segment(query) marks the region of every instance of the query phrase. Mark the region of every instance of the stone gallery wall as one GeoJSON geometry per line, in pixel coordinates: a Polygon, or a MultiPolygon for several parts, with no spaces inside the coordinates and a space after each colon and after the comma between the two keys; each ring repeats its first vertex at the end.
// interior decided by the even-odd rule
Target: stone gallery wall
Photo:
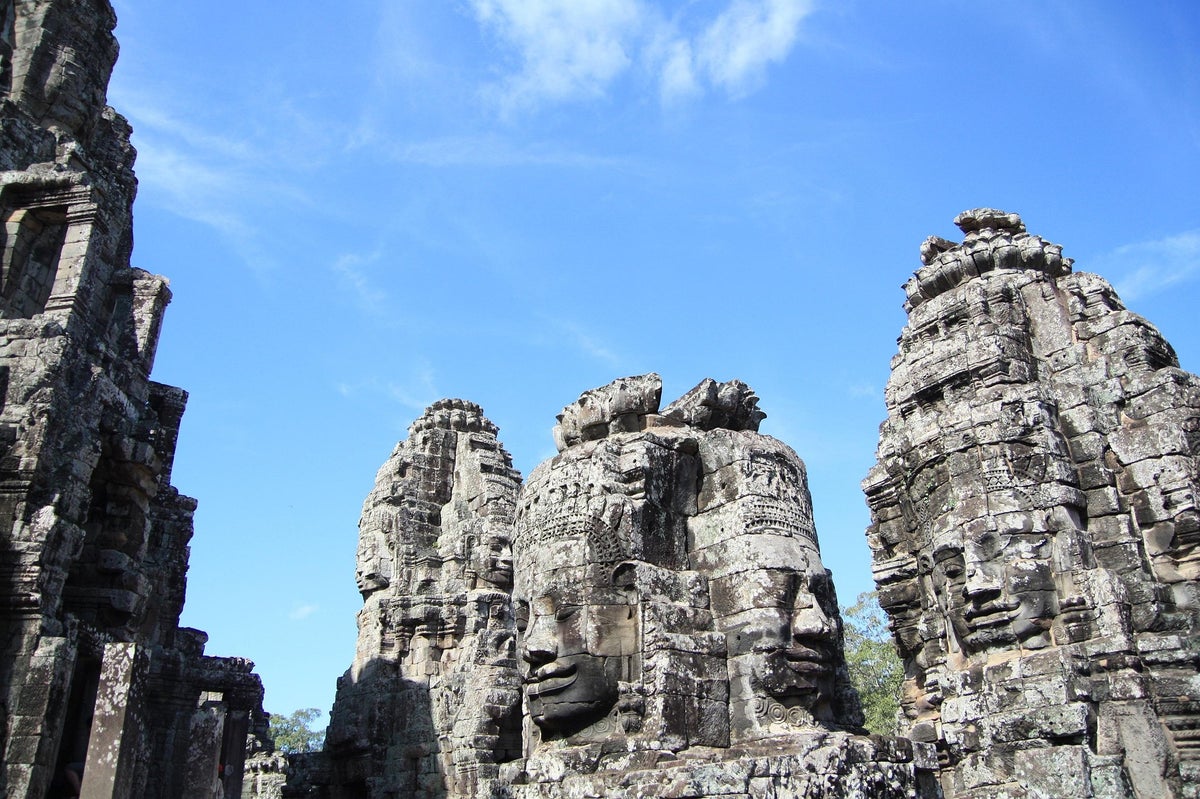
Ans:
{"type": "Polygon", "coordinates": [[[1028,233],[1017,215],[979,208],[959,215],[962,243],[931,237],[921,247],[922,266],[906,286],[908,316],[886,393],[888,418],[881,428],[878,462],[864,483],[874,521],[868,533],[882,605],[888,613],[907,669],[903,713],[912,739],[937,744],[947,796],[1195,797],[1200,794],[1200,695],[1198,624],[1200,445],[1200,379],[1179,369],[1175,353],[1153,326],[1125,309],[1109,284],[1095,275],[1073,272],[1060,247],[1028,233]]]}
{"type": "Polygon", "coordinates": [[[248,660],[203,656],[204,632],[179,628],[195,502],[171,486],[171,468],[186,392],[149,380],[162,316],[171,296],[165,279],[130,266],[132,209],[136,185],[128,122],[104,103],[108,80],[117,52],[114,13],[106,0],[20,0],[0,4],[0,749],[0,794],[34,799],[68,795],[70,773],[81,774],[87,796],[239,795],[245,730],[261,712],[262,687],[248,660]]]}

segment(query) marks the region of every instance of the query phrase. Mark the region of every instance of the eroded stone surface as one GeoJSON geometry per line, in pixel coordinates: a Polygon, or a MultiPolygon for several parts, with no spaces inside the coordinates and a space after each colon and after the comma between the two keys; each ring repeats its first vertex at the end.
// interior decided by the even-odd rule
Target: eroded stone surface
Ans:
{"type": "Polygon", "coordinates": [[[357,583],[364,596],[357,661],[340,684],[325,755],[331,765],[331,780],[311,788],[313,795],[467,797],[663,796],[668,797],[933,796],[932,747],[858,735],[862,716],[846,670],[835,592],[820,557],[804,465],[788,446],[756,432],[763,415],[745,383],[705,381],[660,413],[661,380],[654,374],[625,378],[585,393],[558,416],[559,455],[537,467],[522,488],[477,407],[455,399],[431,406],[380,472],[361,521],[357,583]],[[479,475],[488,475],[498,490],[477,500],[479,475]],[[453,682],[458,673],[487,676],[475,682],[453,682]],[[483,590],[487,603],[458,601],[483,590]],[[468,672],[448,671],[447,664],[471,664],[468,672]],[[448,408],[469,411],[458,422],[448,408]],[[511,540],[511,565],[502,553],[511,540]]]}
{"type": "Polygon", "coordinates": [[[518,677],[513,647],[511,530],[520,477],[496,436],[497,430],[476,404],[460,400],[442,400],[429,407],[380,470],[362,511],[356,578],[365,603],[359,614],[358,650],[352,668],[341,678],[326,740],[331,795],[338,796],[488,796],[500,761],[513,758],[519,748],[518,677]]]}
{"type": "Polygon", "coordinates": [[[161,319],[171,296],[165,279],[131,266],[134,151],[127,122],[104,101],[116,53],[115,16],[107,0],[20,0],[0,5],[0,741],[0,794],[41,799],[66,789],[67,772],[83,769],[83,796],[175,797],[186,791],[188,751],[204,750],[195,775],[234,796],[239,791],[244,722],[261,711],[262,687],[248,660],[203,656],[204,633],[179,627],[195,501],[171,486],[171,468],[186,392],[150,380],[161,319]],[[222,696],[221,730],[192,723],[203,692],[222,696]]]}
{"type": "Polygon", "coordinates": [[[1018,215],[978,208],[956,218],[966,237],[960,245],[932,237],[920,248],[924,264],[906,286],[908,318],[887,390],[888,420],[882,425],[877,464],[864,484],[874,520],[869,531],[876,580],[907,666],[904,714],[913,739],[936,743],[945,765],[943,781],[948,796],[1197,796],[1197,724],[1200,719],[1197,623],[1197,501],[1200,467],[1200,379],[1180,370],[1173,351],[1153,326],[1126,310],[1104,279],[1072,270],[1060,247],[1028,234],[1018,215]]]}

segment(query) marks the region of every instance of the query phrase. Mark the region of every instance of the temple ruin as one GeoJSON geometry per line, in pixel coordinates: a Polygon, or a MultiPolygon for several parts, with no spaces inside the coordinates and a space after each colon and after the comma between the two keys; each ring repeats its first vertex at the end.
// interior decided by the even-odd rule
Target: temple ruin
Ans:
{"type": "Polygon", "coordinates": [[[30,799],[65,796],[112,797],[240,796],[247,731],[262,722],[262,685],[247,659],[204,656],[205,633],[179,626],[195,502],[171,485],[172,463],[186,392],[150,380],[162,315],[171,297],[166,279],[130,266],[134,152],[127,121],[105,104],[108,79],[116,57],[115,16],[105,0],[0,3],[0,454],[0,744],[4,752],[0,794],[30,799]]]}
{"type": "Polygon", "coordinates": [[[523,484],[480,407],[462,400],[440,400],[418,419],[380,471],[361,518],[356,582],[364,598],[355,663],[339,683],[324,753],[301,760],[303,775],[281,788],[273,778],[261,795],[548,799],[567,796],[898,797],[936,796],[934,746],[866,735],[844,660],[840,615],[830,575],[821,562],[804,464],[788,446],[756,431],[764,415],[746,384],[708,380],[662,409],[659,375],[624,378],[586,393],[564,409],[553,432],[559,455],[539,466],[523,484]]]}
{"type": "Polygon", "coordinates": [[[1060,247],[1028,233],[1018,215],[980,208],[957,216],[962,243],[931,237],[920,247],[923,265],[906,285],[908,317],[886,392],[888,418],[881,428],[878,462],[864,484],[874,521],[868,533],[880,595],[906,667],[903,718],[912,740],[936,744],[946,796],[1196,797],[1200,792],[1200,660],[1197,543],[1200,538],[1200,379],[1179,369],[1174,351],[1153,326],[1125,309],[1109,284],[1097,275],[1073,272],[1060,247]]]}
{"type": "Polygon", "coordinates": [[[758,398],[744,382],[706,380],[664,407],[658,374],[620,378],[565,405],[552,431],[558,452],[523,480],[480,406],[446,398],[428,407],[380,470],[360,516],[355,581],[363,600],[353,661],[339,683],[323,752],[289,756],[273,751],[253,663],[204,655],[205,633],[179,627],[195,503],[170,484],[174,451],[187,393],[149,379],[163,314],[171,296],[165,279],[131,266],[134,153],[128,123],[104,102],[116,49],[108,0],[19,0],[0,4],[0,674],[0,792],[9,797],[315,797],[319,799],[558,799],[567,797],[980,799],[984,797],[1200,798],[1200,378],[1180,370],[1173,350],[1151,324],[1126,310],[1104,279],[1075,271],[1060,247],[1028,232],[1017,214],[978,208],[958,216],[963,242],[927,238],[904,305],[908,315],[888,384],[876,464],[865,481],[875,579],[905,670],[900,736],[867,735],[848,669],[836,590],[821,557],[804,462],[788,445],[759,432],[758,398]]]}

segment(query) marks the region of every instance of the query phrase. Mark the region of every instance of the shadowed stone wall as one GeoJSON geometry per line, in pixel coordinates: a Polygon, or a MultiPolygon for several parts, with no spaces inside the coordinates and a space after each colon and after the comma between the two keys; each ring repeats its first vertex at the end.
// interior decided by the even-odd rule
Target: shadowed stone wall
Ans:
{"type": "Polygon", "coordinates": [[[1200,792],[1196,727],[1200,725],[1200,678],[1197,674],[1198,487],[1200,480],[1200,379],[1179,369],[1174,352],[1153,326],[1125,309],[1109,284],[1095,275],[1074,272],[1059,246],[1027,233],[1018,215],[978,208],[955,219],[965,236],[961,244],[930,237],[921,247],[922,266],[906,286],[908,317],[887,389],[888,420],[882,425],[877,463],[864,483],[874,520],[868,533],[882,605],[888,613],[907,669],[903,713],[913,739],[937,744],[947,796],[1195,796],[1200,792]]]}
{"type": "Polygon", "coordinates": [[[195,502],[170,485],[174,448],[187,393],[149,380],[163,313],[171,295],[164,278],[131,267],[131,210],[136,187],[128,123],[104,102],[117,50],[108,0],[18,0],[0,4],[0,548],[0,794],[31,799],[67,795],[81,772],[83,796],[239,795],[245,728],[261,709],[262,687],[248,660],[203,656],[204,633],[179,627],[195,502]],[[187,772],[189,755],[208,766],[187,772]],[[197,713],[206,714],[211,724],[197,724],[197,713]]]}

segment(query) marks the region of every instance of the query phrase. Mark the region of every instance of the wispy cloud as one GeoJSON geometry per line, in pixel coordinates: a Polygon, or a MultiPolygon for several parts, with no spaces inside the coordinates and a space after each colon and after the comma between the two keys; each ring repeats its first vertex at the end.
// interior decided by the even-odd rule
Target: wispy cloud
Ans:
{"type": "Polygon", "coordinates": [[[503,104],[520,107],[542,100],[562,100],[601,95],[612,80],[632,64],[630,49],[644,23],[645,9],[638,0],[472,0],[472,6],[480,23],[516,50],[520,68],[503,81],[503,104]]]}
{"type": "Polygon", "coordinates": [[[413,368],[407,379],[402,381],[384,380],[377,377],[371,377],[354,381],[344,381],[334,384],[334,389],[344,398],[353,398],[360,395],[384,395],[405,407],[420,412],[442,396],[437,387],[435,371],[430,363],[421,359],[413,368]]]}
{"type": "Polygon", "coordinates": [[[486,167],[544,166],[590,168],[621,165],[621,159],[576,152],[550,144],[536,143],[516,143],[494,135],[462,135],[417,142],[389,144],[388,151],[391,159],[398,162],[435,167],[461,166],[486,167]]]}
{"type": "Polygon", "coordinates": [[[620,364],[622,360],[608,345],[576,323],[567,321],[559,321],[558,325],[570,343],[585,354],[597,360],[616,366],[620,364]]]}
{"type": "Polygon", "coordinates": [[[663,101],[675,101],[716,88],[735,98],[753,91],[764,79],[768,66],[784,61],[795,46],[803,20],[813,12],[814,0],[729,0],[716,15],[699,4],[689,3],[669,18],[646,0],[470,0],[477,21],[515,56],[516,66],[493,88],[502,110],[508,112],[547,103],[603,97],[614,82],[636,65],[650,75],[663,101]]]}
{"type": "Polygon", "coordinates": [[[320,607],[315,604],[302,604],[294,607],[289,614],[289,619],[296,621],[301,621],[306,619],[313,615],[320,607]]]}
{"type": "Polygon", "coordinates": [[[378,262],[382,256],[382,250],[378,249],[372,253],[364,255],[350,253],[340,256],[335,262],[332,268],[338,279],[340,287],[349,292],[360,309],[368,314],[377,315],[384,311],[388,297],[387,293],[375,283],[370,274],[370,267],[378,262]]]}
{"type": "Polygon", "coordinates": [[[263,145],[250,135],[236,136],[210,130],[185,119],[186,109],[177,108],[175,98],[157,98],[146,91],[118,91],[115,100],[132,122],[135,131],[133,141],[138,151],[136,167],[144,201],[150,199],[174,214],[206,225],[223,237],[249,267],[261,276],[278,266],[270,244],[259,223],[263,208],[271,205],[306,206],[311,201],[297,183],[282,176],[290,156],[280,148],[263,145]]]}
{"type": "Polygon", "coordinates": [[[802,20],[813,11],[813,3],[806,0],[736,0],[718,16],[699,38],[696,60],[711,82],[735,96],[745,93],[762,80],[768,65],[781,62],[787,57],[795,43],[802,20]]]}
{"type": "Polygon", "coordinates": [[[391,397],[405,406],[418,411],[423,411],[436,400],[440,398],[441,394],[436,386],[434,370],[430,364],[422,361],[408,380],[402,383],[393,382],[388,384],[388,392],[391,397]]]}
{"type": "Polygon", "coordinates": [[[1200,230],[1193,230],[1155,240],[1125,245],[1099,257],[1082,267],[1111,277],[1121,297],[1125,300],[1141,298],[1160,292],[1180,283],[1200,277],[1200,230]]]}

